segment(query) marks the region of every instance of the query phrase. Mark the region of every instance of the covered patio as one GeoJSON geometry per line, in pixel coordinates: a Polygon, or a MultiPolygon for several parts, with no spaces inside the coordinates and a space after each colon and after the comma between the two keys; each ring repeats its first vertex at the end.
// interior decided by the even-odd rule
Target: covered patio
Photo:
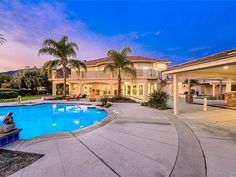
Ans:
{"type": "MultiPolygon", "coordinates": [[[[179,115],[179,86],[179,82],[181,78],[187,78],[189,83],[189,89],[190,87],[190,79],[203,79],[212,80],[212,83],[215,83],[217,80],[221,89],[221,94],[223,94],[222,89],[222,83],[224,82],[226,86],[225,93],[229,93],[232,95],[230,99],[235,101],[235,93],[232,89],[232,84],[236,79],[236,49],[231,50],[227,51],[213,55],[195,60],[178,65],[177,65],[162,72],[165,77],[168,75],[173,77],[173,101],[174,115],[179,115]]],[[[215,95],[215,88],[216,84],[212,84],[212,91],[213,95],[215,95]]],[[[190,94],[190,89],[189,92],[190,94]]]]}

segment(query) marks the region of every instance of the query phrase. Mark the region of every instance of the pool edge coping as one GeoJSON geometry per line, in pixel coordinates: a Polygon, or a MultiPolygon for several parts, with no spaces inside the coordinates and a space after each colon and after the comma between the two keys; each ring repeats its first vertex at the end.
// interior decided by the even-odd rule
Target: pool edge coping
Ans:
{"type": "MultiPolygon", "coordinates": [[[[24,143],[24,146],[27,146],[44,141],[56,139],[72,138],[74,136],[78,136],[85,133],[89,132],[106,125],[107,124],[116,118],[117,115],[108,108],[100,107],[101,106],[96,106],[92,104],[90,104],[89,108],[94,108],[99,110],[103,110],[107,112],[107,116],[105,118],[98,122],[94,124],[84,128],[71,131],[64,132],[50,133],[36,137],[29,139],[20,139],[17,141],[15,142],[17,147],[17,145],[19,142],[21,147],[24,143]],[[24,141],[25,142],[21,144],[19,140],[24,141]]],[[[38,103],[30,105],[18,105],[21,106],[31,106],[35,105],[44,104],[44,102],[38,102],[38,103]]],[[[11,144],[1,147],[3,149],[8,149],[8,146],[12,145],[11,144]]],[[[59,104],[65,104],[67,103],[61,103],[51,102],[48,104],[54,104],[52,103],[59,104]]],[[[68,102],[67,104],[77,104],[74,102],[68,102]]],[[[16,105],[9,105],[9,107],[14,106],[16,105]]],[[[6,107],[4,106],[0,106],[1,107],[6,107]]],[[[84,103],[80,103],[78,104],[82,104],[84,103]]],[[[16,148],[19,149],[20,147],[16,148]]]]}

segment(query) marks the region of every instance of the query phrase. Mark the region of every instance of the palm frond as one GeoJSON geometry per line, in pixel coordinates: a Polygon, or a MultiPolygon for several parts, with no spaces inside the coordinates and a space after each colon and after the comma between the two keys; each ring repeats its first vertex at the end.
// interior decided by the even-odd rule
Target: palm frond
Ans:
{"type": "Polygon", "coordinates": [[[52,70],[60,65],[61,65],[61,60],[51,60],[45,63],[44,64],[41,68],[41,72],[44,73],[48,73],[46,74],[51,75],[52,70]]]}
{"type": "Polygon", "coordinates": [[[127,47],[126,47],[122,49],[120,53],[124,56],[127,56],[129,52],[130,54],[131,52],[131,48],[127,47]]]}
{"type": "Polygon", "coordinates": [[[82,68],[86,71],[87,71],[87,67],[86,67],[85,63],[79,60],[70,59],[69,61],[68,59],[68,62],[72,67],[77,69],[78,71],[79,73],[81,68],[82,68]]]}
{"type": "Polygon", "coordinates": [[[0,44],[2,44],[7,41],[3,36],[4,35],[0,34],[0,44]]]}
{"type": "Polygon", "coordinates": [[[68,48],[72,48],[78,50],[78,48],[77,44],[73,42],[70,42],[66,45],[70,47],[68,48]]]}
{"type": "Polygon", "coordinates": [[[109,71],[113,72],[118,68],[113,64],[109,64],[105,65],[103,72],[104,70],[104,72],[108,72],[109,71]]]}
{"type": "Polygon", "coordinates": [[[47,47],[43,47],[45,48],[41,48],[38,53],[38,55],[44,55],[49,54],[50,55],[59,58],[57,57],[61,57],[57,50],[53,48],[47,47]]]}
{"type": "Polygon", "coordinates": [[[133,62],[129,60],[125,60],[122,65],[122,67],[132,67],[133,69],[134,65],[133,62]]]}
{"type": "Polygon", "coordinates": [[[123,67],[122,70],[124,73],[130,74],[134,77],[136,77],[136,69],[132,67],[123,67]]]}
{"type": "Polygon", "coordinates": [[[51,39],[48,39],[44,40],[44,41],[42,45],[44,46],[42,47],[48,47],[57,48],[57,42],[51,39]]]}

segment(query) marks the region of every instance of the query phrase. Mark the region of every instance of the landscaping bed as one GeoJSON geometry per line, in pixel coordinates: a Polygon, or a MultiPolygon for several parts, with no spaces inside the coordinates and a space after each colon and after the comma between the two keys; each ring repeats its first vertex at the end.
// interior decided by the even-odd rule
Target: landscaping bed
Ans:
{"type": "Polygon", "coordinates": [[[119,96],[115,96],[115,97],[108,98],[108,101],[112,102],[121,103],[138,103],[136,101],[129,98],[120,96],[119,98],[119,96]]]}
{"type": "Polygon", "coordinates": [[[23,152],[6,150],[0,149],[0,176],[8,176],[31,164],[39,159],[44,155],[41,154],[29,153],[23,152]]]}

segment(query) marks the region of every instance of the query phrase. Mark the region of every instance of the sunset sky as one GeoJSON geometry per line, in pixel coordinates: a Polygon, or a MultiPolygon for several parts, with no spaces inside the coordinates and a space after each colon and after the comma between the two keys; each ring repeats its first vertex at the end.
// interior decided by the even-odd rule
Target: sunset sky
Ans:
{"type": "Polygon", "coordinates": [[[79,47],[77,58],[88,60],[106,56],[108,49],[119,49],[125,46],[130,46],[132,50],[132,55],[139,55],[167,59],[175,64],[202,57],[226,50],[236,48],[236,1],[202,1],[198,2],[178,1],[123,1],[74,1],[36,1],[0,0],[0,33],[6,38],[7,42],[0,46],[0,72],[5,71],[23,68],[26,66],[40,66],[46,61],[51,58],[48,56],[38,56],[38,52],[44,39],[50,38],[58,40],[63,35],[68,35],[70,40],[76,42],[79,47]]]}

